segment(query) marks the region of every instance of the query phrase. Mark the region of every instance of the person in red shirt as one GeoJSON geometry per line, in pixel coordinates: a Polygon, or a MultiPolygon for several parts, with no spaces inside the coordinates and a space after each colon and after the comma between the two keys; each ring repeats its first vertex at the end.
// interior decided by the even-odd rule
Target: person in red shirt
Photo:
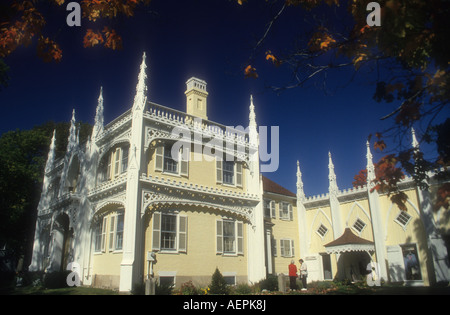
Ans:
{"type": "Polygon", "coordinates": [[[288,267],[289,269],[290,288],[292,290],[296,290],[297,288],[296,282],[297,276],[297,268],[293,259],[288,267]]]}

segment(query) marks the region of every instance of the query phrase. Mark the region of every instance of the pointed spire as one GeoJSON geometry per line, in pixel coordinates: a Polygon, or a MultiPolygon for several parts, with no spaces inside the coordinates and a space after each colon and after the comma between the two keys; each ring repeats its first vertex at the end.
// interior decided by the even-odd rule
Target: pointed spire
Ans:
{"type": "Polygon", "coordinates": [[[45,170],[46,173],[50,171],[52,169],[55,156],[55,149],[56,133],[56,129],[54,129],[52,138],[46,163],[45,170]]]}
{"type": "Polygon", "coordinates": [[[249,108],[250,112],[249,117],[249,126],[255,126],[256,128],[256,122],[255,107],[253,103],[253,97],[254,96],[250,95],[250,104],[249,108]]]}
{"type": "Polygon", "coordinates": [[[415,150],[419,150],[419,142],[417,140],[414,128],[411,127],[412,139],[412,146],[415,150]]]}
{"type": "Polygon", "coordinates": [[[328,164],[329,170],[329,193],[332,194],[337,194],[338,190],[337,182],[335,173],[334,169],[334,165],[332,161],[331,152],[328,153],[329,159],[329,166],[328,164]]]}
{"type": "Polygon", "coordinates": [[[92,133],[92,136],[94,139],[103,132],[104,124],[104,108],[103,103],[102,86],[100,89],[100,93],[98,99],[98,104],[96,110],[95,121],[92,133]]]}
{"type": "Polygon", "coordinates": [[[304,192],[302,177],[302,174],[300,170],[299,162],[297,159],[297,197],[300,201],[304,201],[306,198],[304,192]]]}
{"type": "Polygon", "coordinates": [[[258,142],[257,123],[256,122],[255,107],[253,103],[253,97],[251,94],[250,98],[249,115],[249,139],[250,143],[256,145],[258,142]]]}
{"type": "Polygon", "coordinates": [[[71,125],[70,125],[68,141],[67,147],[67,151],[70,151],[77,143],[77,132],[75,116],[75,109],[73,109],[71,121],[71,125]]]}
{"type": "Polygon", "coordinates": [[[143,110],[145,106],[146,100],[147,87],[145,82],[147,77],[146,72],[146,54],[144,51],[142,59],[142,62],[140,66],[140,71],[138,77],[138,82],[136,88],[136,94],[134,99],[133,110],[143,110]]]}
{"type": "Polygon", "coordinates": [[[367,152],[366,154],[367,164],[366,169],[367,167],[367,182],[369,188],[372,182],[375,178],[375,170],[373,162],[373,157],[371,153],[369,141],[366,141],[367,152]]]}

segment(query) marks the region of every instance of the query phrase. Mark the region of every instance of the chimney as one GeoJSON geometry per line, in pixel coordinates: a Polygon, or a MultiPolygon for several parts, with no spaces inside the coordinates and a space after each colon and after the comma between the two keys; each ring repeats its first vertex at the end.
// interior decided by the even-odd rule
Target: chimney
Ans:
{"type": "Polygon", "coordinates": [[[187,99],[186,108],[186,113],[203,119],[208,119],[207,114],[207,100],[208,92],[206,91],[206,87],[207,83],[203,80],[193,77],[186,81],[186,85],[187,87],[185,93],[187,99]]]}

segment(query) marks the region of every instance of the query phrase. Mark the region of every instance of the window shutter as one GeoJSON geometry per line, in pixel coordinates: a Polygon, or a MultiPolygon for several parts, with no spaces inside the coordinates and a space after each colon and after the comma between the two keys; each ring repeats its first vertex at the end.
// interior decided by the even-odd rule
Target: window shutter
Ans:
{"type": "Polygon", "coordinates": [[[216,157],[216,182],[218,183],[222,183],[223,179],[222,161],[221,159],[217,159],[216,157]]]}
{"type": "Polygon", "coordinates": [[[242,187],[242,176],[243,178],[242,169],[242,163],[236,162],[236,184],[238,187],[242,187]]]}
{"type": "Polygon", "coordinates": [[[186,252],[187,250],[187,216],[183,216],[179,215],[178,218],[179,222],[178,224],[179,228],[178,235],[179,233],[178,242],[178,251],[181,252],[186,252]]]}
{"type": "Polygon", "coordinates": [[[244,254],[243,243],[244,242],[243,237],[243,222],[237,222],[237,253],[240,254],[244,254]]]}
{"type": "Polygon", "coordinates": [[[116,151],[116,153],[114,157],[115,158],[114,163],[114,177],[117,177],[119,175],[120,171],[120,162],[122,159],[120,158],[122,150],[119,148],[117,148],[116,151]]]}
{"type": "Polygon", "coordinates": [[[289,256],[293,257],[295,256],[294,247],[294,240],[290,240],[291,250],[290,254],[292,254],[289,256]]]}
{"type": "Polygon", "coordinates": [[[115,226],[115,220],[116,216],[112,216],[110,222],[109,240],[109,251],[114,250],[114,242],[115,226]]]}
{"type": "Polygon", "coordinates": [[[221,220],[217,220],[216,223],[216,253],[223,253],[223,221],[221,220]]]}
{"type": "Polygon", "coordinates": [[[189,161],[190,149],[185,146],[181,146],[180,151],[180,155],[181,159],[180,164],[180,175],[184,176],[188,176],[189,165],[189,161]]]}
{"type": "Polygon", "coordinates": [[[272,218],[276,218],[276,205],[275,201],[271,200],[273,201],[270,201],[271,216],[272,218]]]}
{"type": "Polygon", "coordinates": [[[163,164],[164,158],[163,156],[164,152],[164,148],[161,143],[160,146],[159,144],[155,149],[155,171],[162,171],[163,169],[163,164]]]}
{"type": "Polygon", "coordinates": [[[280,251],[281,257],[284,257],[285,255],[285,247],[284,240],[280,240],[280,251]]]}
{"type": "Polygon", "coordinates": [[[293,221],[293,208],[291,204],[288,205],[289,215],[289,220],[293,221]]]}
{"type": "Polygon", "coordinates": [[[277,244],[275,239],[272,235],[271,240],[272,252],[272,256],[277,257],[277,244]]]}
{"type": "Polygon", "coordinates": [[[155,250],[159,250],[160,248],[160,239],[161,219],[161,213],[155,212],[153,215],[153,224],[152,243],[152,249],[155,250]]]}
{"type": "Polygon", "coordinates": [[[279,219],[284,219],[283,210],[283,203],[281,202],[278,203],[279,213],[279,219]]]}
{"type": "Polygon", "coordinates": [[[101,248],[102,252],[105,252],[106,242],[106,237],[107,221],[107,217],[104,217],[103,220],[102,228],[101,241],[101,248]]]}
{"type": "Polygon", "coordinates": [[[108,163],[107,168],[106,179],[104,180],[110,180],[111,176],[111,166],[112,168],[111,164],[112,154],[110,151],[108,154],[108,160],[107,164],[108,163]]]}

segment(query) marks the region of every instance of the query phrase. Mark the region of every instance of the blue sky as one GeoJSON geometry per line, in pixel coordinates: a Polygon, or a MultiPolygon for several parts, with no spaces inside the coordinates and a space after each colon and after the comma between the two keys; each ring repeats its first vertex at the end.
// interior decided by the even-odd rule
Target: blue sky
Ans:
{"type": "MultiPolygon", "coordinates": [[[[103,86],[106,124],[131,107],[143,50],[147,55],[149,100],[179,110],[185,111],[185,81],[193,75],[208,82],[208,119],[227,125],[248,125],[249,94],[253,94],[258,125],[280,126],[280,164],[277,172],[264,174],[294,192],[296,181],[296,160],[300,161],[306,196],[328,192],[328,150],[332,153],[339,189],[352,187],[353,176],[366,166],[366,140],[368,135],[382,130],[390,124],[378,119],[391,111],[394,105],[379,104],[372,100],[374,90],[373,81],[362,72],[352,82],[348,82],[353,72],[341,71],[330,74],[328,94],[311,84],[304,87],[286,91],[278,95],[265,87],[285,83],[289,80],[289,72],[283,68],[276,68],[264,60],[264,52],[257,55],[254,63],[259,75],[258,79],[244,79],[243,71],[256,40],[262,37],[266,24],[280,8],[267,6],[263,1],[250,1],[248,5],[240,6],[233,1],[219,0],[164,1],[153,0],[149,7],[137,13],[134,19],[119,19],[115,26],[124,39],[122,51],[113,51],[103,48],[82,48],[82,41],[85,28],[68,27],[65,23],[66,13],[63,9],[51,16],[55,35],[63,50],[63,59],[59,64],[43,63],[36,55],[34,46],[20,48],[4,60],[11,67],[9,87],[0,91],[0,104],[2,111],[0,118],[0,133],[17,128],[27,129],[50,120],[69,121],[74,107],[77,120],[93,123],[99,89],[103,86]]],[[[281,51],[289,48],[290,40],[302,32],[304,12],[296,10],[273,28],[267,43],[281,51]]],[[[95,27],[102,28],[98,22],[95,27]]]]}

